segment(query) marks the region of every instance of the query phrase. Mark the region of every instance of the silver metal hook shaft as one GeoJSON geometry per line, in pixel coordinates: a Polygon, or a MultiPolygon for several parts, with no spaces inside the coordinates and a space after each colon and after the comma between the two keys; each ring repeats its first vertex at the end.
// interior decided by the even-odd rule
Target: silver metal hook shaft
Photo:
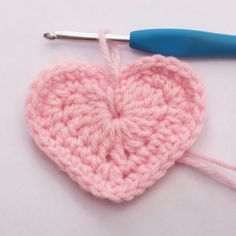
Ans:
{"type": "MultiPolygon", "coordinates": [[[[50,32],[44,33],[44,37],[51,40],[60,39],[65,39],[82,40],[98,40],[99,38],[99,37],[98,33],[88,33],[69,31],[53,31],[55,32],[50,32]]],[[[109,40],[123,42],[128,42],[130,38],[129,35],[111,34],[109,33],[105,35],[105,38],[109,40]]]]}

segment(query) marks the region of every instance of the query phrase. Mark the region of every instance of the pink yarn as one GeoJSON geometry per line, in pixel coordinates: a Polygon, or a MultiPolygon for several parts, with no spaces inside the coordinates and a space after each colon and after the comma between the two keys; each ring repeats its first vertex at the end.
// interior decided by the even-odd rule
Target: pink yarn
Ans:
{"type": "Polygon", "coordinates": [[[229,170],[236,172],[236,166],[231,165],[218,160],[213,159],[213,158],[202,155],[192,150],[188,150],[185,155],[178,160],[178,162],[183,164],[188,165],[197,169],[210,176],[228,187],[236,190],[236,181],[222,174],[211,165],[212,164],[216,166],[220,167],[224,169],[229,170]]]}
{"type": "MultiPolygon", "coordinates": [[[[42,73],[37,80],[33,82],[29,92],[26,105],[28,126],[32,137],[42,151],[85,190],[100,198],[105,198],[115,202],[127,201],[142,193],[162,176],[176,161],[196,167],[208,173],[210,172],[201,162],[204,158],[195,159],[188,157],[183,157],[184,152],[192,145],[201,130],[204,113],[204,92],[199,80],[194,74],[189,66],[172,57],[166,57],[159,55],[143,58],[120,71],[119,64],[119,53],[114,45],[108,45],[104,37],[105,32],[100,33],[100,43],[107,67],[107,72],[97,66],[74,63],[57,66],[42,73]]],[[[215,174],[211,172],[210,174],[219,179],[215,174]]]]}

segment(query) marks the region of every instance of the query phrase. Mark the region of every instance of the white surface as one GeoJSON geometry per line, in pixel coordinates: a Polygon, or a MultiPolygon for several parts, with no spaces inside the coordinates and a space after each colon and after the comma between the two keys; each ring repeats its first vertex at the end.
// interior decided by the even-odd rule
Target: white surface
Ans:
{"type": "MultiPolygon", "coordinates": [[[[1,2],[0,13],[0,123],[0,236],[41,236],[98,235],[103,236],[158,235],[167,236],[172,235],[231,236],[236,235],[236,193],[192,169],[179,165],[171,169],[166,176],[141,197],[127,204],[118,205],[98,200],[84,192],[63,173],[58,170],[34,145],[26,130],[24,115],[24,103],[30,83],[40,70],[53,64],[73,60],[91,63],[102,63],[98,45],[93,43],[48,41],[42,38],[42,33],[51,30],[73,30],[95,32],[102,27],[110,28],[114,33],[127,33],[134,29],[165,27],[199,29],[236,34],[235,1],[200,0],[196,1],[182,0],[174,1],[166,0],[126,1],[57,0],[45,1],[27,0],[17,1],[9,0],[1,2]]],[[[208,60],[188,60],[195,72],[199,74],[207,92],[207,115],[202,133],[194,146],[196,150],[228,162],[236,163],[236,103],[236,59],[210,59],[208,60]]],[[[123,64],[130,62],[145,54],[135,52],[124,45],[122,49],[123,64]]]]}

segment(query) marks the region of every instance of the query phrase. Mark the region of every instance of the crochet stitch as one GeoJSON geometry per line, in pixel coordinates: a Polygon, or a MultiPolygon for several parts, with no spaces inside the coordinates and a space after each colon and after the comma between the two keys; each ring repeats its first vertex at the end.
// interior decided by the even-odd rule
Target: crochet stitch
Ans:
{"type": "Polygon", "coordinates": [[[39,148],[64,171],[85,190],[100,198],[105,198],[115,202],[128,201],[139,195],[165,174],[170,167],[183,156],[184,152],[192,145],[201,130],[204,113],[204,92],[199,80],[189,66],[175,58],[158,55],[143,58],[121,70],[119,66],[119,53],[115,46],[107,43],[104,37],[105,32],[101,32],[100,37],[101,48],[107,67],[106,71],[97,66],[75,63],[60,65],[45,71],[32,83],[26,103],[27,121],[30,133],[39,148]]]}

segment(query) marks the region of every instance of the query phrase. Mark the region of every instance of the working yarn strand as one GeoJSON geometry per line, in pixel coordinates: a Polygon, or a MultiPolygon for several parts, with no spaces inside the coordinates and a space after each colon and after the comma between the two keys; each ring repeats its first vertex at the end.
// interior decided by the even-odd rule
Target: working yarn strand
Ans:
{"type": "Polygon", "coordinates": [[[214,166],[233,171],[236,175],[236,166],[229,164],[224,162],[198,153],[198,152],[194,151],[190,149],[176,162],[187,165],[199,170],[204,173],[208,175],[219,182],[233,189],[236,189],[236,180],[234,180],[221,173],[221,172],[215,169],[214,166]]]}
{"type": "MultiPolygon", "coordinates": [[[[114,42],[109,42],[109,45],[105,37],[105,33],[106,34],[110,31],[106,30],[100,30],[99,33],[99,37],[100,49],[107,67],[109,73],[111,77],[110,79],[113,80],[117,81],[119,77],[120,69],[120,56],[118,48],[114,44],[114,42]]],[[[114,81],[112,81],[110,82],[114,83],[114,81]]]]}

